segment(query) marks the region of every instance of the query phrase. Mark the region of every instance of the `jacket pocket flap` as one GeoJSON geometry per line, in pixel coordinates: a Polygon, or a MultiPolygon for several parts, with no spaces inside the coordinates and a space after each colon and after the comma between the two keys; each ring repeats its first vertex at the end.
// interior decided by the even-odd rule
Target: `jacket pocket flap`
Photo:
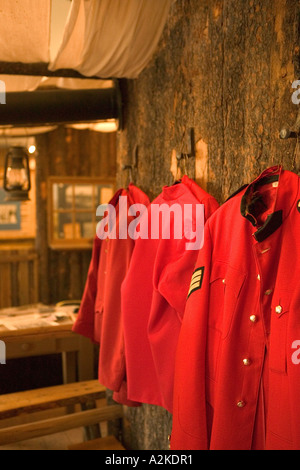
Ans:
{"type": "Polygon", "coordinates": [[[234,294],[236,298],[238,297],[246,276],[244,275],[246,274],[228,264],[223,262],[215,262],[212,267],[210,279],[210,284],[220,279],[224,286],[224,287],[228,287],[233,294],[234,294]]]}
{"type": "Polygon", "coordinates": [[[279,319],[289,311],[290,307],[290,302],[289,297],[277,295],[276,297],[274,294],[272,301],[272,315],[279,319]]]}

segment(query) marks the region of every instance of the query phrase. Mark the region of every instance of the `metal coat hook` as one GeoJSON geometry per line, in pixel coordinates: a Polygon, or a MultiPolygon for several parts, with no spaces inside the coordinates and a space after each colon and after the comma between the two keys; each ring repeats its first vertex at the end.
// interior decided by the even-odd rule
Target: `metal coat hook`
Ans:
{"type": "Polygon", "coordinates": [[[129,171],[129,178],[131,183],[132,181],[132,165],[123,165],[122,167],[122,171],[130,170],[129,171]]]}
{"type": "Polygon", "coordinates": [[[136,169],[138,164],[138,145],[136,145],[132,154],[132,159],[131,157],[132,164],[125,164],[121,166],[122,171],[127,171],[128,169],[130,182],[133,182],[133,169],[136,169]]]}
{"type": "Polygon", "coordinates": [[[300,134],[300,109],[299,107],[297,118],[295,123],[291,128],[285,127],[281,129],[280,133],[280,137],[282,140],[286,140],[290,138],[298,138],[300,134]]]}
{"type": "Polygon", "coordinates": [[[183,159],[191,158],[196,156],[195,136],[194,128],[191,128],[189,133],[188,136],[188,152],[186,153],[181,152],[176,152],[176,157],[178,161],[182,160],[183,159]]]}

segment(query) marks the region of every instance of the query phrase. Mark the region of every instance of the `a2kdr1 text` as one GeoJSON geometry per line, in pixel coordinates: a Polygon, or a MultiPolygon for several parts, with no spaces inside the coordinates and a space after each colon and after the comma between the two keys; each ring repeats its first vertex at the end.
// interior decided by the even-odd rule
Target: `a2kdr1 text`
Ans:
{"type": "Polygon", "coordinates": [[[105,458],[105,465],[129,465],[135,468],[140,464],[167,465],[192,465],[192,455],[188,455],[166,454],[158,454],[156,455],[152,454],[147,458],[136,456],[118,456],[114,454],[111,456],[105,458]]]}

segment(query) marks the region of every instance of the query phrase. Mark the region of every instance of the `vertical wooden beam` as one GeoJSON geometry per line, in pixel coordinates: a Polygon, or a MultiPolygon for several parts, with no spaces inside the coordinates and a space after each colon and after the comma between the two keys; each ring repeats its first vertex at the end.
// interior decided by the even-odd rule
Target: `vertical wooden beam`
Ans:
{"type": "Polygon", "coordinates": [[[1,278],[0,287],[0,308],[4,308],[9,307],[12,305],[12,291],[13,287],[11,283],[11,265],[9,261],[8,261],[4,263],[0,263],[0,280],[1,278]]]}
{"type": "Polygon", "coordinates": [[[30,288],[29,267],[29,263],[25,261],[22,261],[18,263],[18,283],[19,299],[20,305],[28,305],[30,302],[30,297],[29,292],[30,288]]]}
{"type": "Polygon", "coordinates": [[[48,238],[48,222],[47,218],[48,214],[47,209],[47,176],[51,174],[48,169],[49,165],[48,153],[49,139],[48,133],[37,137],[38,157],[36,160],[36,188],[37,192],[36,205],[36,218],[37,222],[36,241],[36,248],[39,259],[39,300],[43,303],[48,304],[50,301],[50,294],[51,286],[49,278],[49,261],[48,238]]]}

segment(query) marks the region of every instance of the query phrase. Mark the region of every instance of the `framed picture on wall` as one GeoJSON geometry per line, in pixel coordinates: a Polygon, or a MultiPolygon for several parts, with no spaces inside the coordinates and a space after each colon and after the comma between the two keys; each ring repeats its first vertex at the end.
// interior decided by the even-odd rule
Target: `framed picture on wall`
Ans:
{"type": "Polygon", "coordinates": [[[21,230],[21,203],[19,202],[5,201],[6,195],[4,189],[0,188],[0,232],[7,231],[17,231],[21,230]]]}
{"type": "Polygon", "coordinates": [[[48,182],[48,240],[50,248],[55,249],[91,249],[96,232],[97,223],[96,210],[100,204],[107,204],[113,196],[115,189],[115,178],[109,178],[69,177],[49,177],[48,182]]]}

